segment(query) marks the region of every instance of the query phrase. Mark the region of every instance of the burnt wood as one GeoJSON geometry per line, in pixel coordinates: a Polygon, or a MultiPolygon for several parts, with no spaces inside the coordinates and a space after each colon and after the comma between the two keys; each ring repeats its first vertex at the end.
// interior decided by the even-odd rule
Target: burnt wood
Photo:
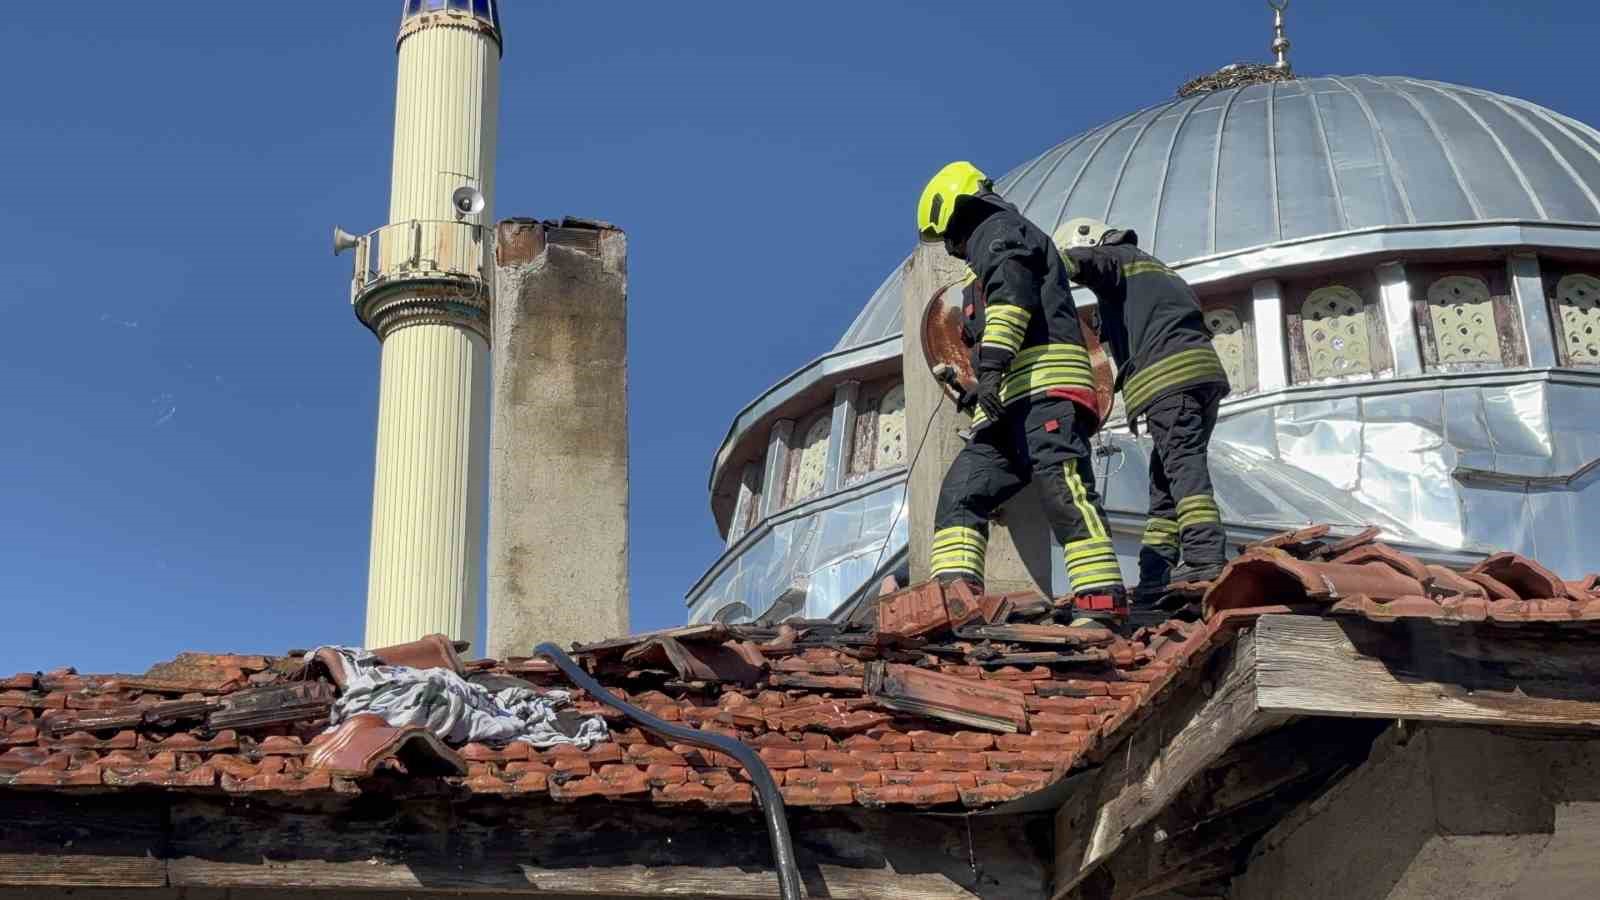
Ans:
{"type": "MultiPolygon", "coordinates": [[[[397,891],[411,894],[473,892],[569,897],[658,897],[761,898],[778,896],[765,834],[756,813],[607,801],[567,804],[475,797],[455,793],[389,794],[372,787],[359,797],[258,795],[236,798],[157,792],[64,797],[57,793],[5,792],[6,822],[0,833],[0,889],[90,888],[339,892],[397,891]]],[[[837,898],[1038,898],[1048,879],[1048,819],[1043,817],[965,818],[924,816],[910,811],[793,809],[790,817],[807,894],[837,898]]]]}

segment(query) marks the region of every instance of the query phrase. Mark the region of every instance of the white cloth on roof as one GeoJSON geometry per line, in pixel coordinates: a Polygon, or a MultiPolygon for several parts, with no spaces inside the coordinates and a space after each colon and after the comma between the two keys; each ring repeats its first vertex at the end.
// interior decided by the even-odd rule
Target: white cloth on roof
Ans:
{"type": "Polygon", "coordinates": [[[558,715],[561,710],[571,705],[571,693],[560,690],[536,691],[524,688],[508,688],[492,693],[487,687],[469,682],[448,668],[423,669],[384,665],[363,650],[344,647],[328,647],[342,658],[348,677],[330,715],[330,728],[360,714],[377,714],[393,727],[422,726],[449,744],[525,742],[540,748],[570,743],[584,749],[609,738],[609,731],[603,717],[558,715]]]}

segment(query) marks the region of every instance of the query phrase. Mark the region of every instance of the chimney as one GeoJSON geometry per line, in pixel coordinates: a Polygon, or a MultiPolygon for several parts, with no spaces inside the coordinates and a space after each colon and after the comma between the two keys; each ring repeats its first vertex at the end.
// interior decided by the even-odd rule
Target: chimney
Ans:
{"type": "Polygon", "coordinates": [[[627,257],[625,233],[606,223],[569,218],[554,222],[515,218],[498,223],[495,248],[487,652],[494,657],[527,656],[538,642],[553,641],[562,646],[623,636],[628,632],[628,432],[626,338],[627,257]]]}

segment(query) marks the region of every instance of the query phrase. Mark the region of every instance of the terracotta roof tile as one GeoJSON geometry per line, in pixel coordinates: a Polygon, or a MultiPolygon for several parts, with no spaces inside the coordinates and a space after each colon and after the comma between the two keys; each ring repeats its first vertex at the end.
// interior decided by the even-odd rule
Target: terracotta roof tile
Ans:
{"type": "MultiPolygon", "coordinates": [[[[659,717],[735,738],[758,749],[791,805],[980,808],[1015,800],[1100,759],[1147,716],[1181,675],[1262,614],[1355,615],[1380,623],[1422,619],[1498,627],[1600,623],[1600,577],[1567,582],[1521,556],[1499,554],[1466,572],[1425,564],[1378,542],[1375,528],[1339,541],[1315,527],[1279,536],[1246,550],[1205,593],[1204,621],[1172,620],[1127,636],[1048,623],[1052,603],[1036,593],[980,598],[923,584],[895,592],[878,601],[880,631],[824,621],[779,626],[694,626],[592,645],[579,653],[596,678],[659,717]]],[[[548,802],[636,801],[741,808],[753,802],[749,775],[732,756],[657,738],[577,691],[577,709],[606,715],[613,738],[585,751],[565,745],[539,751],[526,744],[446,746],[419,729],[398,729],[376,721],[323,733],[335,693],[336,656],[300,666],[290,660],[234,654],[186,654],[139,675],[84,675],[67,669],[0,679],[0,790],[156,789],[225,792],[352,792],[441,778],[459,790],[548,802]]],[[[379,657],[570,689],[554,666],[536,659],[462,661],[455,644],[435,636],[378,652],[379,657]]]]}

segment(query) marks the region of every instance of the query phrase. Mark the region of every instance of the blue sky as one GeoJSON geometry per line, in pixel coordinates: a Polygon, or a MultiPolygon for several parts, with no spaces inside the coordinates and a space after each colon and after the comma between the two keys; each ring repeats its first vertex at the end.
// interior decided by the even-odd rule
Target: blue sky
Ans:
{"type": "MultiPolygon", "coordinates": [[[[382,224],[387,202],[398,0],[344,0],[317,4],[101,2],[12,4],[0,20],[0,162],[0,509],[0,673],[73,664],[86,671],[140,670],[185,648],[271,652],[360,639],[365,589],[379,346],[347,308],[348,259],[329,255],[331,225],[363,231],[382,224]]],[[[683,593],[720,550],[704,491],[710,456],[735,412],[776,379],[831,346],[878,283],[912,245],[911,210],[922,181],[948,159],[968,157],[998,175],[1072,134],[1168,96],[1183,79],[1238,59],[1264,60],[1271,27],[1263,0],[1125,2],[691,2],[502,0],[507,32],[497,206],[499,215],[600,217],[628,229],[631,249],[632,610],[636,629],[680,623],[683,593]]],[[[1594,34],[1600,13],[1589,3],[1295,0],[1288,14],[1295,64],[1305,74],[1409,74],[1500,90],[1600,123],[1600,98],[1572,55],[1574,34],[1594,34]]]]}

